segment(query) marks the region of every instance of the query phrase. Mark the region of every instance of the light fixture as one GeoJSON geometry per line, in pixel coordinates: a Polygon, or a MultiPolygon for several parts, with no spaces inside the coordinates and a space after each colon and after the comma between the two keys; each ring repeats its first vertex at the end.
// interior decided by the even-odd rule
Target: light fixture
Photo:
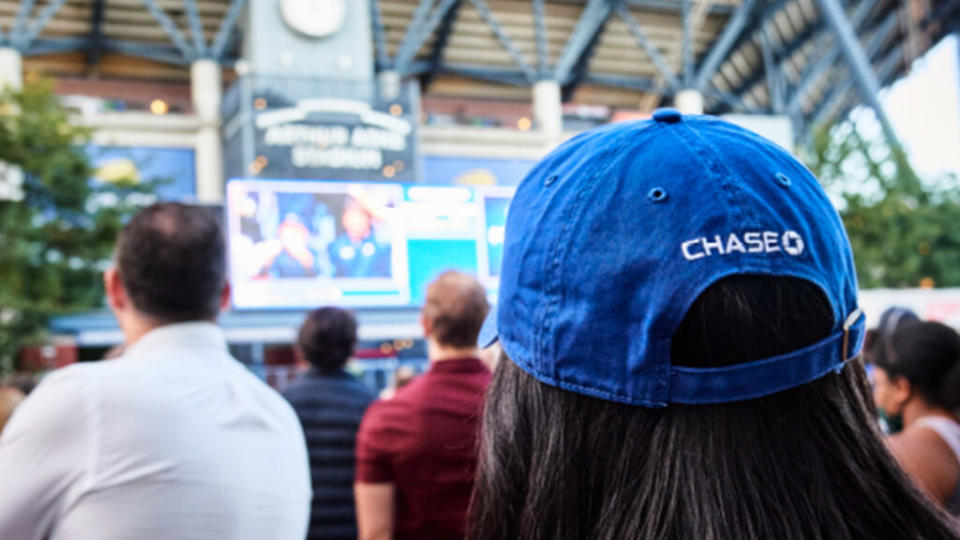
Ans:
{"type": "Polygon", "coordinates": [[[164,100],[158,99],[154,99],[150,104],[150,110],[153,114],[158,115],[163,115],[169,112],[169,106],[164,100]]]}

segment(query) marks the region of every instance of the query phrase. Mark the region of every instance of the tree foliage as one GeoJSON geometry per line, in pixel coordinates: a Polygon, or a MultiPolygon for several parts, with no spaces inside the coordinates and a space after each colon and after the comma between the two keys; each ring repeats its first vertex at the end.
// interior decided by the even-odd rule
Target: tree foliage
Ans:
{"type": "Polygon", "coordinates": [[[22,345],[42,342],[48,317],[102,305],[103,293],[100,275],[125,217],[150,198],[151,186],[122,183],[102,184],[91,183],[91,168],[82,147],[90,138],[89,130],[72,124],[67,112],[53,93],[50,80],[30,81],[22,91],[4,90],[0,96],[0,184],[5,184],[0,201],[0,373],[11,370],[16,353],[22,345]]]}
{"type": "Polygon", "coordinates": [[[902,148],[890,145],[881,137],[871,141],[862,136],[854,123],[849,122],[824,129],[817,133],[808,165],[830,192],[835,196],[855,254],[861,288],[960,286],[960,187],[952,175],[934,179],[921,179],[910,165],[902,148]]]}

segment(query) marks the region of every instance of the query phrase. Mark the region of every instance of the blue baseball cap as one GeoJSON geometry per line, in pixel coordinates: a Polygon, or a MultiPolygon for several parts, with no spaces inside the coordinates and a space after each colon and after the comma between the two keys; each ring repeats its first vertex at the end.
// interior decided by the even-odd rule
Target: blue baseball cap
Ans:
{"type": "Polygon", "coordinates": [[[485,347],[498,340],[506,354],[522,369],[545,384],[610,401],[658,408],[671,403],[700,404],[738,401],[768,395],[807,383],[839,369],[860,352],[865,323],[857,302],[857,285],[851,248],[840,219],[815,177],[783,148],[747,130],[713,117],[682,115],[673,109],[660,109],[651,120],[611,124],[573,137],[539,162],[518,187],[507,218],[498,303],[481,329],[480,344],[485,347]],[[810,281],[822,289],[834,312],[834,326],[828,338],[783,355],[726,367],[698,368],[671,365],[671,339],[692,304],[709,286],[725,277],[744,274],[794,277],[810,281]]]}

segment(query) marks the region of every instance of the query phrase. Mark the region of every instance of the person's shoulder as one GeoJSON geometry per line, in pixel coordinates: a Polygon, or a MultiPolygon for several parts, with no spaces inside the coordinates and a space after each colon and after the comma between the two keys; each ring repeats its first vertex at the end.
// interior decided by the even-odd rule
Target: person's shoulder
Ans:
{"type": "Polygon", "coordinates": [[[290,382],[280,393],[284,398],[291,402],[306,398],[315,393],[318,386],[316,382],[306,378],[302,374],[290,382]]]}
{"type": "Polygon", "coordinates": [[[416,406],[419,394],[415,388],[410,388],[418,381],[414,381],[399,389],[391,397],[374,399],[369,405],[364,416],[364,423],[370,425],[391,424],[402,418],[407,418],[416,406]]]}
{"type": "Polygon", "coordinates": [[[135,379],[148,378],[156,363],[151,356],[142,357],[129,353],[107,360],[75,363],[55,371],[46,377],[54,376],[68,380],[84,380],[96,387],[108,387],[114,383],[126,384],[135,379]]]}
{"type": "Polygon", "coordinates": [[[363,422],[394,427],[399,426],[403,427],[412,425],[412,420],[418,413],[424,405],[427,388],[427,383],[425,375],[419,375],[410,382],[394,392],[388,397],[383,397],[373,400],[368,407],[363,422]]]}
{"type": "Polygon", "coordinates": [[[950,452],[950,448],[938,432],[923,425],[915,425],[908,428],[888,438],[888,444],[895,455],[913,460],[924,460],[932,455],[950,452]]]}
{"type": "Polygon", "coordinates": [[[951,491],[952,482],[951,478],[955,479],[960,471],[960,464],[947,441],[936,431],[923,425],[916,425],[888,438],[889,448],[905,470],[921,483],[924,487],[940,496],[947,496],[951,491]]]}
{"type": "Polygon", "coordinates": [[[477,384],[485,389],[492,381],[493,372],[488,365],[481,360],[477,359],[479,366],[473,375],[477,384]]]}
{"type": "Polygon", "coordinates": [[[48,437],[61,441],[71,433],[78,433],[77,426],[87,419],[87,408],[90,402],[91,386],[87,376],[90,371],[89,367],[84,365],[72,365],[48,373],[16,409],[9,424],[5,428],[4,433],[9,436],[18,431],[25,431],[40,439],[48,437]]]}
{"type": "Polygon", "coordinates": [[[375,396],[365,384],[352,375],[327,377],[316,374],[312,375],[308,372],[303,374],[290,383],[281,393],[289,402],[340,402],[365,406],[372,402],[375,396]]]}
{"type": "Polygon", "coordinates": [[[29,397],[54,395],[61,396],[80,397],[80,394],[89,395],[103,385],[96,384],[101,380],[110,376],[112,370],[104,369],[101,362],[85,362],[72,364],[52,371],[43,376],[39,383],[29,397]]]}
{"type": "Polygon", "coordinates": [[[429,372],[414,376],[410,382],[395,391],[390,399],[385,401],[393,403],[398,407],[406,408],[411,407],[415,407],[422,402],[429,391],[429,387],[435,382],[431,380],[429,372]]]}
{"type": "Polygon", "coordinates": [[[348,391],[358,399],[364,401],[368,404],[372,402],[376,397],[373,391],[362,381],[355,377],[351,376],[344,384],[348,391]]]}
{"type": "Polygon", "coordinates": [[[238,383],[247,388],[249,392],[258,397],[259,400],[269,406],[292,412],[289,402],[278,390],[272,387],[237,361],[236,360],[232,376],[235,383],[238,383]]]}

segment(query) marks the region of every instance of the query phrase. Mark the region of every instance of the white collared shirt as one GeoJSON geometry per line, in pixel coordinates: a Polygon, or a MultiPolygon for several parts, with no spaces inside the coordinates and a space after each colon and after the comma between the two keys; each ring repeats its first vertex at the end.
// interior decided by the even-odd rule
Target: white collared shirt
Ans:
{"type": "Polygon", "coordinates": [[[0,437],[0,539],[7,540],[144,540],[199,539],[300,540],[306,536],[311,494],[308,458],[302,429],[289,403],[230,356],[221,330],[211,322],[166,325],[145,335],[116,360],[70,366],[50,374],[17,410],[0,437]]]}

